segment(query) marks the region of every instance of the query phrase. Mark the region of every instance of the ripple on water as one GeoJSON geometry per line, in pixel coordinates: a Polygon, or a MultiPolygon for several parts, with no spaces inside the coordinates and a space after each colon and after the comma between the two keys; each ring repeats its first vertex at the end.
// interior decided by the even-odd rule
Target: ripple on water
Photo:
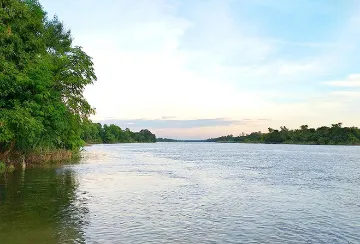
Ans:
{"type": "Polygon", "coordinates": [[[161,143],[149,144],[94,145],[86,148],[80,163],[57,168],[35,168],[0,179],[0,243],[275,243],[360,243],[360,193],[359,189],[360,175],[360,147],[339,147],[283,145],[220,144],[209,143],[161,143]]]}

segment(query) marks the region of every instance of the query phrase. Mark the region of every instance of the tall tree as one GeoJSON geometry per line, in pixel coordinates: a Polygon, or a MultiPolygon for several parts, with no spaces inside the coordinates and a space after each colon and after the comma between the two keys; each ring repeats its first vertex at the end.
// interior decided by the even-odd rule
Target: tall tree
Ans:
{"type": "Polygon", "coordinates": [[[84,97],[83,92],[86,85],[93,83],[96,79],[91,58],[79,47],[72,45],[72,39],[70,31],[65,29],[63,25],[57,18],[49,19],[37,0],[0,0],[0,154],[13,149],[24,153],[40,149],[61,149],[76,150],[82,145],[81,134],[81,128],[83,124],[94,111],[84,97]]]}

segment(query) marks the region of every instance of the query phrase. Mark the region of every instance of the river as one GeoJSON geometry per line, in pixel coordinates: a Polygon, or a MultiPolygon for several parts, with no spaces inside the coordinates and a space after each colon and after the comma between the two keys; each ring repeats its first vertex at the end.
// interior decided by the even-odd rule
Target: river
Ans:
{"type": "Polygon", "coordinates": [[[360,243],[360,147],[344,146],[267,145],[255,144],[176,143],[95,145],[86,147],[80,162],[58,166],[34,167],[0,176],[0,243],[102,243],[272,243],[360,243]]]}

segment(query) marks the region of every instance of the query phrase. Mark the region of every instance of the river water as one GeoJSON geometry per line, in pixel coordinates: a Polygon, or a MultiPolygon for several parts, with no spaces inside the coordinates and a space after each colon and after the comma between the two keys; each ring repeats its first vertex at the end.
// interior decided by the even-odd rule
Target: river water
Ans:
{"type": "Polygon", "coordinates": [[[134,243],[347,243],[360,243],[360,147],[330,146],[189,143],[158,143],[148,144],[95,145],[87,147],[80,162],[66,165],[30,168],[0,177],[0,243],[134,243]]]}

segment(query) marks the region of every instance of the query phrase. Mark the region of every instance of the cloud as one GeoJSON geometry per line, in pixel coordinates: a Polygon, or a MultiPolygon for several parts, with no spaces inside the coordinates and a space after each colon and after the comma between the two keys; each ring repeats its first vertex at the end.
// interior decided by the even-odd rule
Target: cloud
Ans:
{"type": "MultiPolygon", "coordinates": [[[[238,125],[255,124],[257,123],[256,119],[254,120],[245,119],[241,120],[235,120],[223,118],[213,118],[211,119],[199,119],[185,120],[163,119],[137,119],[129,120],[131,119],[120,120],[116,119],[108,120],[103,120],[95,121],[104,124],[115,124],[121,127],[125,127],[129,125],[134,128],[142,129],[146,128],[155,129],[188,129],[192,128],[213,127],[224,127],[234,125],[238,125]]],[[[269,121],[266,119],[258,119],[258,121],[269,121]]]]}
{"type": "Polygon", "coordinates": [[[94,120],[118,123],[123,127],[149,128],[153,126],[160,134],[169,136],[186,134],[186,137],[206,135],[214,136],[229,133],[265,129],[269,126],[276,127],[284,125],[297,127],[298,123],[332,123],[335,117],[357,122],[356,114],[347,112],[348,107],[356,107],[357,91],[342,91],[346,88],[360,87],[359,75],[352,75],[343,80],[336,78],[360,72],[358,65],[360,33],[359,8],[346,1],[323,4],[319,1],[256,0],[252,1],[217,0],[204,1],[172,0],[135,1],[131,0],[105,1],[86,0],[72,1],[41,0],[47,10],[56,11],[61,19],[71,28],[75,38],[75,43],[81,45],[93,59],[98,80],[95,85],[86,89],[85,96],[97,111],[94,120]],[[152,118],[134,120],[128,118],[152,118]],[[268,120],[259,120],[255,118],[268,118],[268,120]],[[328,81],[325,87],[323,81],[328,81]]]}
{"type": "Polygon", "coordinates": [[[325,84],[330,85],[328,86],[343,87],[360,87],[360,74],[350,74],[345,80],[335,81],[326,82],[325,84]]]}
{"type": "Polygon", "coordinates": [[[325,48],[341,48],[343,47],[335,43],[317,42],[294,42],[282,40],[276,40],[276,43],[279,44],[294,46],[312,48],[312,49],[325,48]]]}
{"type": "Polygon", "coordinates": [[[360,90],[356,91],[336,91],[329,93],[332,95],[344,97],[349,99],[354,98],[360,98],[360,90]]]}

